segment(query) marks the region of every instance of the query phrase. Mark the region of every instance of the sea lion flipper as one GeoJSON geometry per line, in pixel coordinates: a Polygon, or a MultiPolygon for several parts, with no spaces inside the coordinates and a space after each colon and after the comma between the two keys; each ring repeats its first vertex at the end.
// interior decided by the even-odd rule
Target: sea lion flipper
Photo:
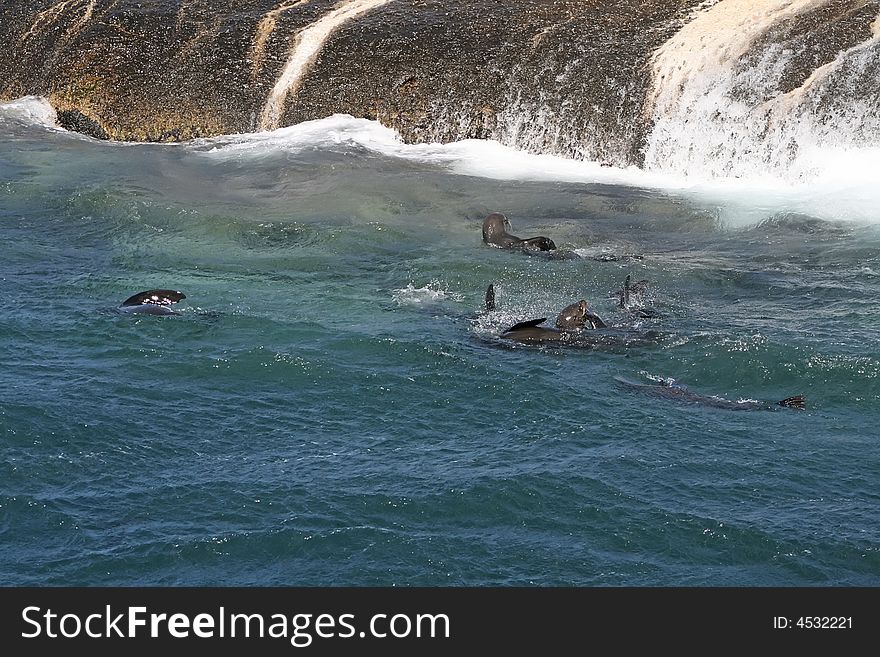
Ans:
{"type": "Polygon", "coordinates": [[[777,405],[789,408],[793,408],[799,410],[805,410],[805,397],[802,395],[796,395],[776,402],[777,405]]]}
{"type": "Polygon", "coordinates": [[[607,328],[607,324],[594,312],[590,310],[585,311],[585,316],[589,319],[593,329],[603,328],[607,328]]]}
{"type": "Polygon", "coordinates": [[[165,305],[170,305],[186,298],[184,294],[178,291],[167,289],[152,289],[135,294],[122,302],[121,306],[134,306],[146,304],[165,305]]]}
{"type": "Polygon", "coordinates": [[[487,289],[485,295],[485,311],[492,311],[496,310],[496,299],[495,295],[494,284],[490,284],[487,289]]]}
{"type": "Polygon", "coordinates": [[[544,236],[538,236],[519,240],[521,247],[526,251],[540,251],[538,252],[552,251],[557,249],[555,242],[551,239],[544,236]]]}
{"type": "Polygon", "coordinates": [[[524,329],[536,327],[545,322],[548,318],[538,318],[517,323],[505,331],[505,333],[508,333],[524,329]]]}

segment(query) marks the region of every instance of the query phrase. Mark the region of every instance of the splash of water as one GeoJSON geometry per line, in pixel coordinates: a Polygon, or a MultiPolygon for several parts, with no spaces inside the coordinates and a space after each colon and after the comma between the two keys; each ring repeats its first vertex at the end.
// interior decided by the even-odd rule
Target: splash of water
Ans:
{"type": "Polygon", "coordinates": [[[392,294],[392,299],[399,305],[418,305],[426,303],[431,303],[448,300],[462,301],[464,297],[459,293],[450,291],[444,282],[433,280],[423,286],[417,288],[412,282],[407,285],[407,287],[394,290],[392,294]]]}
{"type": "Polygon", "coordinates": [[[814,69],[796,88],[786,89],[783,80],[798,53],[785,35],[786,22],[801,18],[811,11],[828,7],[828,0],[724,0],[703,10],[657,51],[653,60],[653,89],[648,98],[648,113],[653,125],[645,150],[645,169],[705,179],[771,176],[796,182],[833,178],[864,176],[865,157],[876,167],[880,153],[880,116],[877,109],[880,93],[876,74],[880,68],[880,31],[875,20],[868,38],[840,51],[832,60],[814,69]]]}
{"type": "Polygon", "coordinates": [[[270,130],[279,127],[281,115],[288,95],[295,92],[301,83],[309,67],[331,34],[343,24],[369,11],[387,3],[390,0],[351,0],[340,5],[297,35],[294,46],[287,61],[262,110],[259,125],[260,130],[270,130]]]}
{"type": "Polygon", "coordinates": [[[46,98],[35,96],[27,96],[5,103],[0,103],[0,120],[6,116],[17,118],[25,123],[58,130],[57,115],[55,110],[46,98]]]}
{"type": "MultiPolygon", "coordinates": [[[[395,131],[377,122],[345,115],[334,115],[323,119],[309,121],[272,131],[196,139],[189,142],[163,144],[161,148],[181,148],[205,158],[257,162],[274,153],[296,153],[317,148],[343,152],[368,150],[390,158],[406,160],[454,174],[496,180],[544,181],[554,183],[620,185],[684,196],[697,206],[705,205],[722,223],[734,226],[754,225],[779,212],[796,212],[828,220],[848,220],[876,223],[880,192],[868,152],[864,160],[853,163],[851,154],[841,167],[864,167],[863,177],[835,180],[829,176],[806,183],[786,181],[773,177],[703,180],[678,174],[644,170],[633,166],[623,168],[602,166],[598,163],[520,151],[491,140],[469,140],[447,143],[406,144],[395,131]]],[[[56,126],[54,110],[45,98],[28,97],[0,105],[0,124],[8,122],[45,127],[64,132],[56,126]]],[[[590,251],[580,254],[589,257],[602,254],[590,251]]],[[[126,148],[139,148],[141,144],[131,143],[126,148]]]]}
{"type": "Polygon", "coordinates": [[[492,140],[468,140],[446,143],[406,144],[395,131],[376,122],[345,115],[334,115],[324,119],[309,121],[272,131],[197,140],[188,147],[210,158],[259,158],[270,152],[299,152],[304,149],[318,147],[332,150],[365,149],[390,157],[412,161],[456,174],[496,180],[544,181],[557,183],[621,185],[685,195],[698,205],[704,204],[725,224],[736,226],[756,224],[776,212],[799,212],[829,220],[852,220],[876,222],[880,194],[873,168],[868,166],[871,152],[863,153],[865,161],[853,163],[851,155],[845,165],[849,167],[864,166],[863,176],[837,179],[829,175],[807,182],[787,181],[775,176],[708,179],[655,170],[649,171],[633,166],[622,168],[546,154],[534,154],[515,149],[492,140]]]}

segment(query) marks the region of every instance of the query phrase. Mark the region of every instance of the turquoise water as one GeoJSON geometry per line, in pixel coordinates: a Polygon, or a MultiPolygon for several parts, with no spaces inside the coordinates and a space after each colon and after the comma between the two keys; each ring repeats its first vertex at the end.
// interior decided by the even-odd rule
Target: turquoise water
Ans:
{"type": "Polygon", "coordinates": [[[877,585],[880,581],[880,409],[880,229],[871,220],[788,212],[784,194],[768,199],[747,189],[716,203],[683,191],[605,180],[554,180],[553,174],[500,178],[463,171],[457,155],[382,145],[361,137],[365,122],[329,123],[267,143],[241,136],[174,146],[103,143],[52,129],[8,111],[0,114],[0,499],[0,577],[7,585],[628,585],[877,585]],[[525,318],[550,316],[582,297],[612,326],[609,341],[594,348],[519,346],[497,338],[502,329],[525,318]],[[670,378],[703,395],[771,402],[795,394],[807,395],[807,410],[734,411],[655,397],[619,386],[615,376],[649,384],[670,378]],[[550,261],[482,246],[479,223],[491,211],[506,212],[520,236],[546,234],[577,258],[550,261]],[[157,286],[187,294],[176,317],[123,315],[114,307],[132,293],[157,286]],[[650,281],[646,302],[660,317],[643,319],[620,310],[612,297],[627,275],[650,281]],[[499,311],[481,314],[483,292],[492,281],[499,289],[499,311]]]}

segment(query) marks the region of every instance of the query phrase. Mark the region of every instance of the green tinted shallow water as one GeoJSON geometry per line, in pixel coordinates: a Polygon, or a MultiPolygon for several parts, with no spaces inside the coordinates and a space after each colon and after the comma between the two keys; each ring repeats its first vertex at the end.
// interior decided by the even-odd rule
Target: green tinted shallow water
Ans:
{"type": "Polygon", "coordinates": [[[880,231],[871,223],[820,221],[763,207],[746,193],[731,206],[713,206],[679,194],[620,184],[497,179],[456,173],[445,164],[372,149],[355,139],[307,139],[283,146],[228,139],[182,146],[113,145],[53,131],[5,116],[0,122],[0,455],[0,572],[6,584],[479,585],[876,585],[880,579],[878,504],[880,231]],[[598,349],[511,347],[496,335],[520,319],[547,316],[582,297],[624,338],[598,349]],[[615,376],[646,383],[669,377],[704,395],[771,401],[803,392],[809,409],[739,412],[654,398],[618,385],[615,376]],[[489,249],[480,243],[480,222],[488,211],[506,211],[519,235],[545,234],[584,257],[553,261],[489,249]],[[177,318],[120,315],[113,307],[133,292],[167,286],[187,293],[177,318]],[[633,318],[607,297],[628,274],[651,281],[648,302],[663,315],[657,320],[633,318]],[[490,281],[499,286],[499,312],[481,316],[482,295],[490,281]],[[725,223],[733,205],[749,207],[749,221],[725,223]],[[642,259],[601,261],[608,255],[640,254],[642,259]]]}

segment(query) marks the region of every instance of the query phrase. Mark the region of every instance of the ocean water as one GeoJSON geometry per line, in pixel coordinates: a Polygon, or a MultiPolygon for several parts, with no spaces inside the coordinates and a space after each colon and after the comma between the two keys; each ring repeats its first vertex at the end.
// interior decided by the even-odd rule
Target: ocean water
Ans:
{"type": "Polygon", "coordinates": [[[407,146],[378,124],[341,115],[272,132],[166,145],[104,143],[55,128],[45,102],[27,99],[0,107],[0,577],[8,585],[759,586],[880,585],[880,218],[876,186],[861,167],[844,176],[839,161],[813,180],[700,180],[518,153],[489,142],[407,146]],[[581,297],[611,326],[593,346],[512,345],[498,335],[521,319],[549,317],[581,297]],[[491,249],[480,242],[480,221],[491,211],[507,213],[518,236],[550,235],[570,258],[550,259],[491,249]],[[132,293],[159,286],[185,292],[177,317],[120,314],[115,307],[132,293]],[[644,318],[622,310],[612,296],[627,276],[649,282],[642,303],[657,316],[644,318]],[[657,386],[674,380],[708,403],[661,397],[619,384],[618,378],[657,386]],[[768,401],[766,410],[731,410],[711,404],[712,398],[768,401]],[[772,404],[795,393],[807,396],[803,412],[772,404]],[[498,290],[498,310],[481,312],[489,283],[498,290]]]}

